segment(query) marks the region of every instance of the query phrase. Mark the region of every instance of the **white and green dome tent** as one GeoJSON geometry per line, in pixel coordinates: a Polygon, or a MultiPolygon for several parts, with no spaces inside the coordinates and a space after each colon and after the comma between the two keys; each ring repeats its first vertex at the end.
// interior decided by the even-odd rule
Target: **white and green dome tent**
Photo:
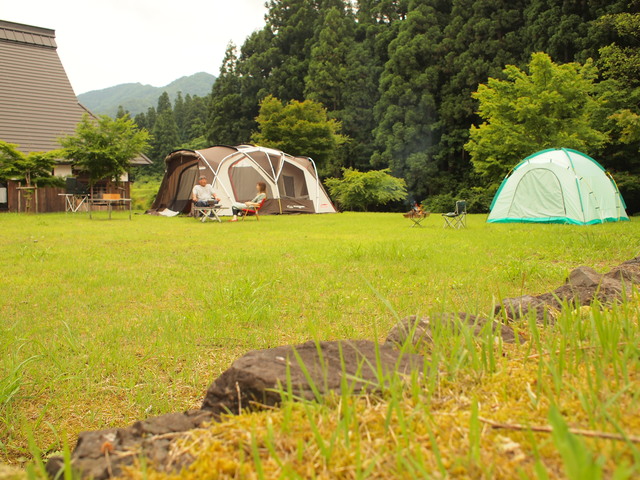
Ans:
{"type": "Polygon", "coordinates": [[[587,155],[572,149],[561,148],[540,151],[524,159],[505,177],[491,204],[488,222],[499,223],[521,222],[540,223],[560,223],[584,225],[629,220],[625,210],[626,206],[612,177],[599,163],[587,155]]]}

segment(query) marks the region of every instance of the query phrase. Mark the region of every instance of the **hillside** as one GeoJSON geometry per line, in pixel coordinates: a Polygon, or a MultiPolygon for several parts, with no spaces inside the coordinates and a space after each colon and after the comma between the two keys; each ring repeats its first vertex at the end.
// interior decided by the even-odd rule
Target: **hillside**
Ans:
{"type": "Polygon", "coordinates": [[[165,90],[173,102],[178,92],[182,92],[183,96],[187,94],[201,96],[206,96],[211,92],[211,88],[216,79],[213,75],[204,72],[200,72],[189,76],[182,77],[163,87],[156,87],[139,83],[132,83],[122,84],[107,88],[88,92],[78,95],[79,102],[96,114],[103,114],[115,116],[118,106],[122,105],[132,116],[142,112],[146,112],[149,107],[157,105],[158,98],[165,90]]]}

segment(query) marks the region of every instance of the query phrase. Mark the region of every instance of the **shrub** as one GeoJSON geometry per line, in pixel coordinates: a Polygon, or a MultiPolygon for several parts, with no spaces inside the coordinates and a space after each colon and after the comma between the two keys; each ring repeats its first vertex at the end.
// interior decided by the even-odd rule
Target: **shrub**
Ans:
{"type": "Polygon", "coordinates": [[[367,211],[394,201],[404,200],[407,196],[406,182],[389,174],[389,169],[363,172],[347,167],[343,172],[343,178],[330,178],[324,181],[332,196],[341,209],[367,211]]]}

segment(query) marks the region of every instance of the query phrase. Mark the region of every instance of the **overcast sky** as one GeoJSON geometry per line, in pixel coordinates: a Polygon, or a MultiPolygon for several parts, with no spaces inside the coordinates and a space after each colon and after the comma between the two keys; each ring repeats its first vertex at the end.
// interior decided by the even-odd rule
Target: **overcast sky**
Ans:
{"type": "Polygon", "coordinates": [[[265,0],[0,0],[0,20],[16,22],[55,30],[59,55],[76,94],[125,83],[141,83],[161,87],[180,77],[202,71],[217,75],[228,42],[233,41],[239,48],[247,36],[264,25],[265,0]]]}

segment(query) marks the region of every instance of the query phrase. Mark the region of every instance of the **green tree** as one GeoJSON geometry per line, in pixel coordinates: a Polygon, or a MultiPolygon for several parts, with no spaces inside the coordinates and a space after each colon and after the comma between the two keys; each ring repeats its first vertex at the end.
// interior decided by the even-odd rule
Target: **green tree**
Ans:
{"type": "Polygon", "coordinates": [[[303,102],[293,101],[286,104],[272,96],[268,96],[260,103],[260,112],[257,118],[259,129],[251,138],[257,144],[282,150],[290,154],[310,157],[316,162],[319,172],[323,175],[332,171],[332,160],[338,148],[346,139],[339,134],[340,124],[335,120],[327,118],[327,113],[320,103],[309,100],[303,102]]]}
{"type": "Polygon", "coordinates": [[[593,155],[608,141],[607,133],[598,129],[597,114],[603,105],[603,99],[598,95],[595,82],[598,73],[596,67],[590,61],[583,65],[576,63],[556,65],[546,53],[537,53],[532,55],[528,74],[511,64],[504,69],[505,80],[490,78],[487,84],[480,85],[474,96],[479,102],[478,114],[484,121],[479,127],[471,126],[470,141],[464,146],[470,153],[474,168],[490,183],[498,183],[519,160],[541,149],[557,147],[574,148],[593,155]]]}
{"type": "Polygon", "coordinates": [[[74,135],[63,137],[59,141],[63,148],[62,153],[64,157],[74,162],[76,168],[88,173],[90,185],[93,186],[97,181],[105,179],[118,182],[122,174],[130,171],[131,167],[130,161],[138,155],[145,152],[148,147],[149,135],[147,131],[138,129],[134,121],[125,116],[114,120],[107,116],[100,116],[96,121],[86,114],[78,124],[74,135]]]}
{"type": "Polygon", "coordinates": [[[26,186],[29,187],[36,185],[47,179],[51,178],[53,168],[55,161],[60,155],[60,151],[42,152],[34,152],[24,153],[19,150],[19,146],[14,144],[8,143],[0,140],[0,179],[16,179],[25,182],[26,186]]]}
{"type": "MultiPolygon", "coordinates": [[[[248,92],[244,88],[254,83],[255,77],[250,74],[246,77],[240,75],[236,48],[232,42],[228,44],[218,77],[212,88],[211,99],[208,111],[208,120],[206,126],[206,136],[211,144],[221,144],[234,145],[247,143],[252,131],[255,127],[254,117],[258,115],[258,102],[256,98],[256,92],[248,92]]],[[[253,42],[258,42],[264,33],[255,33],[244,43],[251,46],[253,42]]]]}
{"type": "Polygon", "coordinates": [[[438,88],[441,83],[441,72],[437,62],[438,46],[442,38],[442,30],[447,18],[448,3],[437,0],[420,1],[416,0],[410,3],[406,20],[401,22],[398,35],[389,46],[389,58],[380,79],[381,97],[375,109],[378,124],[374,132],[377,150],[371,160],[374,167],[389,167],[394,175],[405,179],[412,197],[423,198],[430,193],[429,186],[438,176],[439,168],[435,156],[439,133],[437,129],[437,100],[438,88]]]}
{"type": "Polygon", "coordinates": [[[152,132],[153,136],[151,143],[151,153],[153,162],[152,169],[154,173],[158,174],[164,172],[164,159],[169,153],[179,147],[180,143],[180,139],[177,124],[174,117],[170,100],[167,92],[163,92],[158,101],[158,105],[156,110],[157,114],[152,132]]]}
{"type": "Polygon", "coordinates": [[[345,168],[342,178],[329,178],[325,180],[331,196],[343,209],[350,210],[368,211],[376,207],[388,204],[389,202],[406,200],[407,196],[406,184],[404,180],[392,176],[389,169],[362,172],[351,168],[345,168]]]}
{"type": "Polygon", "coordinates": [[[36,185],[44,186],[48,184],[58,186],[55,177],[52,176],[52,172],[55,161],[60,155],[60,151],[42,152],[34,152],[24,153],[18,149],[18,145],[5,142],[0,140],[0,179],[14,179],[20,181],[24,181],[28,189],[24,191],[25,201],[25,211],[31,211],[31,203],[33,196],[33,190],[30,188],[36,185]]]}
{"type": "MultiPolygon", "coordinates": [[[[522,65],[529,59],[522,37],[523,18],[522,11],[529,0],[454,0],[440,46],[441,58],[437,59],[443,73],[437,99],[439,135],[436,150],[440,179],[450,177],[450,182],[459,184],[471,181],[469,174],[471,167],[464,145],[468,140],[469,126],[478,120],[475,113],[476,103],[471,95],[481,82],[486,82],[490,76],[498,76],[506,64],[522,65]]],[[[444,190],[435,185],[431,190],[439,191],[444,190]]]]}

